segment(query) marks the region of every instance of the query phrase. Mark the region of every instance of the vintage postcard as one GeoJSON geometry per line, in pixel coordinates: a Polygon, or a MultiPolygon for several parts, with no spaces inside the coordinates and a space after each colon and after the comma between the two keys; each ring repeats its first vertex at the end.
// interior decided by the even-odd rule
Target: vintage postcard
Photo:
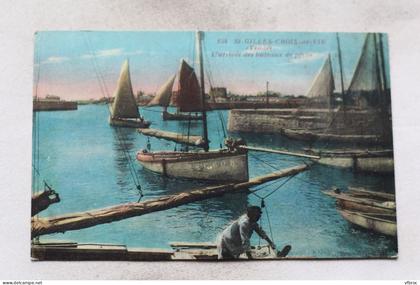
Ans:
{"type": "Polygon", "coordinates": [[[196,31],[86,32],[46,31],[36,33],[34,64],[31,253],[32,260],[205,260],[394,258],[398,256],[390,84],[387,34],[377,33],[250,32],[196,31]]]}

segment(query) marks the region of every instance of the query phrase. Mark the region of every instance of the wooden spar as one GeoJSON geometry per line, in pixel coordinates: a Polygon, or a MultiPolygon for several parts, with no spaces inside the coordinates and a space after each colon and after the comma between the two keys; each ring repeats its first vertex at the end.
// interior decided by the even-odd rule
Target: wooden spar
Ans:
{"type": "Polygon", "coordinates": [[[272,149],[263,148],[248,146],[239,146],[239,148],[256,151],[274,153],[281,154],[293,156],[302,157],[314,159],[318,159],[322,158],[320,156],[304,154],[305,153],[299,153],[284,151],[272,149]]]}
{"type": "Polygon", "coordinates": [[[308,169],[310,165],[303,164],[265,175],[254,178],[246,182],[235,184],[234,183],[208,187],[178,194],[165,196],[159,198],[138,203],[129,203],[85,212],[73,213],[60,216],[45,218],[33,217],[31,221],[31,234],[32,238],[42,235],[73,230],[77,230],[94,226],[101,224],[108,223],[167,209],[177,207],[189,203],[203,200],[222,196],[228,193],[237,193],[245,190],[251,187],[276,179],[297,174],[308,169]]]}
{"type": "Polygon", "coordinates": [[[204,142],[204,139],[200,136],[189,136],[172,132],[163,131],[155,129],[147,129],[141,128],[137,131],[147,136],[151,136],[164,139],[194,146],[203,146],[204,142]]]}
{"type": "Polygon", "coordinates": [[[47,189],[46,191],[40,192],[35,193],[32,197],[32,207],[31,216],[33,216],[44,210],[48,208],[51,204],[60,202],[60,199],[58,193],[51,189],[47,189]]]}

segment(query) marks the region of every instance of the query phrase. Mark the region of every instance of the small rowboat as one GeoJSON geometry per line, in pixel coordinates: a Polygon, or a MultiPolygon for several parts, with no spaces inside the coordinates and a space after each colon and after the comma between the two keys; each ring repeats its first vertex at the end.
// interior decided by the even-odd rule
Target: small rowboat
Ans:
{"type": "Polygon", "coordinates": [[[350,191],[344,192],[340,192],[332,190],[328,191],[323,191],[323,193],[327,195],[336,199],[337,208],[344,209],[352,211],[359,211],[371,213],[384,214],[395,214],[396,210],[395,203],[395,197],[391,194],[386,193],[369,191],[360,188],[353,188],[349,187],[350,191]]]}
{"type": "Polygon", "coordinates": [[[337,209],[339,213],[343,216],[344,219],[351,223],[366,229],[389,236],[396,237],[397,235],[396,214],[382,214],[361,212],[351,211],[343,209],[337,209]]]}

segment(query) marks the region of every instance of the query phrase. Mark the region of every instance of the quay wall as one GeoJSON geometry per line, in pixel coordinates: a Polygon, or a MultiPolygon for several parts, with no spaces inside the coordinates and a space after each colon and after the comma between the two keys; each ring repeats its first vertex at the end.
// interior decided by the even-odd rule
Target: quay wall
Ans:
{"type": "Polygon", "coordinates": [[[349,110],[345,112],[339,111],[335,111],[331,112],[327,109],[261,109],[255,110],[249,109],[239,110],[235,109],[229,111],[228,124],[228,130],[232,132],[276,133],[281,133],[283,129],[293,129],[316,130],[324,131],[329,129],[329,133],[346,134],[357,134],[361,135],[370,134],[380,134],[382,124],[379,112],[374,112],[354,110],[349,110]]]}
{"type": "Polygon", "coordinates": [[[63,101],[34,101],[33,104],[33,111],[49,111],[70,110],[77,110],[78,104],[77,106],[77,102],[63,101]]]}
{"type": "Polygon", "coordinates": [[[303,99],[284,99],[282,100],[270,101],[268,106],[266,102],[249,102],[239,101],[217,102],[207,102],[207,108],[211,110],[215,110],[242,109],[254,109],[265,108],[269,109],[276,108],[296,108],[302,105],[306,101],[303,99]]]}

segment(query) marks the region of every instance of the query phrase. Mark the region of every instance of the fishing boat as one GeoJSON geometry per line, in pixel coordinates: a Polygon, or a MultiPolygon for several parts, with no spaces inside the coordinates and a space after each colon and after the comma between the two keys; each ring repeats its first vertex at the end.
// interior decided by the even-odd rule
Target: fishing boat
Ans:
{"type": "Polygon", "coordinates": [[[382,192],[378,191],[369,191],[362,187],[355,187],[349,186],[348,189],[352,194],[358,197],[372,197],[376,199],[388,201],[395,201],[395,195],[391,193],[382,192]]]}
{"type": "Polygon", "coordinates": [[[317,101],[323,101],[329,108],[328,116],[324,117],[324,125],[314,122],[314,127],[307,129],[283,129],[282,134],[290,138],[313,142],[356,144],[357,148],[332,149],[328,150],[305,149],[306,153],[318,156],[317,163],[334,167],[347,168],[357,172],[365,172],[381,174],[394,173],[394,166],[389,106],[389,98],[384,65],[382,40],[380,35],[370,33],[366,35],[360,56],[347,92],[344,93],[340,46],[337,34],[337,41],[341,79],[341,97],[342,105],[337,108],[331,108],[335,105],[333,96],[334,82],[330,56],[326,60],[316,77],[307,94],[309,98],[325,98],[317,101]],[[365,118],[367,125],[377,126],[377,130],[371,130],[363,125],[359,118],[365,118]],[[366,148],[359,147],[364,144],[366,148]]]}
{"type": "Polygon", "coordinates": [[[386,235],[396,237],[397,233],[396,214],[382,214],[372,213],[360,211],[352,211],[344,209],[337,209],[338,211],[344,219],[353,224],[361,227],[365,229],[386,235]]]}
{"type": "Polygon", "coordinates": [[[342,193],[339,189],[335,189],[328,191],[321,191],[325,194],[336,199],[337,210],[343,218],[353,224],[375,232],[391,236],[396,236],[397,231],[396,218],[395,194],[376,191],[371,191],[358,187],[348,187],[348,191],[342,193]]]}
{"type": "Polygon", "coordinates": [[[202,116],[196,113],[194,115],[190,112],[198,111],[195,106],[199,106],[202,104],[200,96],[198,81],[192,68],[182,58],[178,74],[173,75],[161,86],[156,95],[147,106],[161,106],[164,108],[162,114],[163,120],[184,120],[188,121],[195,120],[202,120],[202,116]],[[172,113],[168,112],[168,107],[169,105],[177,107],[176,113],[172,113]],[[175,79],[177,79],[177,89],[173,91],[175,79]]]}
{"type": "Polygon", "coordinates": [[[387,145],[392,141],[390,113],[390,100],[383,53],[382,36],[368,32],[365,38],[361,53],[348,89],[344,92],[340,45],[338,36],[337,37],[338,54],[341,80],[341,98],[335,99],[334,94],[335,88],[330,56],[329,55],[317,74],[306,95],[309,102],[305,107],[312,102],[324,102],[323,106],[328,108],[329,112],[321,120],[317,119],[305,123],[303,127],[286,127],[282,129],[282,134],[290,138],[313,142],[328,142],[387,145]],[[338,99],[342,102],[337,108],[335,104],[338,99]]]}
{"type": "Polygon", "coordinates": [[[231,181],[240,182],[249,180],[248,165],[248,157],[247,150],[237,147],[243,144],[243,142],[230,140],[226,140],[226,148],[222,148],[214,150],[209,150],[209,143],[207,127],[207,117],[205,105],[205,97],[204,74],[202,47],[201,48],[203,34],[198,31],[196,36],[198,56],[200,71],[200,84],[193,68],[188,65],[185,61],[182,60],[179,79],[179,89],[175,100],[181,111],[201,112],[201,118],[203,130],[202,142],[198,145],[204,150],[170,151],[150,151],[146,149],[142,150],[137,153],[137,159],[145,168],[168,176],[184,178],[209,180],[216,181],[231,181]]]}
{"type": "Polygon", "coordinates": [[[123,64],[121,70],[116,90],[114,94],[114,101],[112,105],[111,112],[109,119],[110,125],[118,127],[137,128],[148,128],[151,123],[147,121],[140,115],[136,101],[133,92],[130,75],[129,68],[129,63],[127,59],[123,64]]]}
{"type": "Polygon", "coordinates": [[[306,105],[307,106],[313,107],[314,104],[319,105],[323,107],[332,108],[334,104],[334,91],[335,87],[332,67],[330,54],[328,54],[327,58],[316,76],[311,86],[306,95],[309,99],[306,105]]]}
{"type": "Polygon", "coordinates": [[[336,204],[338,208],[353,211],[360,211],[369,213],[384,214],[396,214],[395,197],[393,194],[378,192],[364,190],[364,189],[349,187],[349,191],[343,192],[337,189],[326,191],[321,191],[325,194],[336,199],[336,204]]]}
{"type": "Polygon", "coordinates": [[[312,142],[319,141],[329,143],[327,142],[346,143],[355,143],[359,144],[368,145],[378,144],[381,140],[381,136],[372,134],[361,135],[355,134],[341,134],[325,133],[325,129],[313,129],[309,130],[305,129],[292,129],[284,128],[281,130],[281,134],[287,136],[288,138],[305,141],[312,142]]]}
{"type": "Polygon", "coordinates": [[[345,149],[327,150],[305,149],[305,152],[309,154],[319,156],[319,158],[315,161],[320,164],[340,168],[351,169],[356,172],[366,172],[382,174],[394,173],[393,149],[381,149],[377,150],[363,149],[345,149]]]}

